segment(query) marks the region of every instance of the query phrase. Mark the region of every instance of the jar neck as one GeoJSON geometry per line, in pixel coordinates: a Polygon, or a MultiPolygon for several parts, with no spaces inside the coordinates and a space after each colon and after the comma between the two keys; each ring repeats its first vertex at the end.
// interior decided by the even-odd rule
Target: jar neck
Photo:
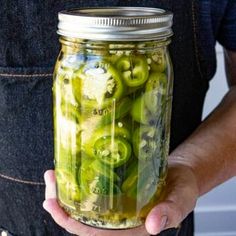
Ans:
{"type": "Polygon", "coordinates": [[[101,51],[110,51],[112,54],[112,51],[140,51],[138,52],[145,51],[152,51],[156,49],[166,47],[170,44],[171,40],[170,38],[162,38],[157,40],[149,41],[127,41],[123,42],[119,41],[100,41],[84,40],[80,39],[61,36],[60,39],[60,43],[62,44],[62,48],[68,52],[71,51],[73,52],[78,51],[84,50],[101,51]]]}

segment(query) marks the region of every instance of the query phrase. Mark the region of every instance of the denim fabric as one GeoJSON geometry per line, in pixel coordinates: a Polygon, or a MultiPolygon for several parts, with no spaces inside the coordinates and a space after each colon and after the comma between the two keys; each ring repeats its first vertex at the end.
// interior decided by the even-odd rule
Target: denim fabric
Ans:
{"type": "Polygon", "coordinates": [[[33,181],[39,182],[43,182],[43,172],[46,168],[53,167],[53,162],[51,158],[53,154],[52,129],[52,121],[51,117],[52,109],[51,92],[52,82],[51,78],[52,76],[50,68],[21,68],[17,69],[7,68],[0,68],[0,140],[1,145],[0,149],[1,157],[0,173],[3,175],[8,175],[18,179],[22,178],[33,181]]]}
{"type": "Polygon", "coordinates": [[[212,1],[206,0],[199,0],[199,24],[199,39],[201,54],[202,56],[201,61],[205,75],[205,77],[209,80],[212,78],[215,72],[216,64],[215,45],[217,40],[223,47],[227,49],[236,51],[236,1],[230,0],[216,0],[212,1]]]}
{"type": "Polygon", "coordinates": [[[0,210],[1,214],[0,221],[0,226],[7,230],[14,235],[19,236],[67,235],[62,232],[60,227],[55,225],[50,216],[43,210],[42,205],[45,188],[43,180],[43,174],[46,169],[53,168],[53,163],[52,120],[51,116],[52,112],[51,92],[52,82],[52,75],[49,68],[24,68],[20,69],[4,68],[0,68],[0,164],[0,210]]]}
{"type": "MultiPolygon", "coordinates": [[[[208,87],[208,76],[204,66],[208,61],[211,71],[215,70],[213,60],[206,61],[199,42],[200,38],[199,9],[199,0],[139,0],[135,1],[127,0],[91,0],[85,1],[59,0],[31,1],[33,0],[7,1],[0,0],[0,89],[0,211],[0,226],[17,236],[64,236],[71,235],[55,224],[49,215],[42,208],[42,203],[44,199],[44,191],[43,174],[46,169],[53,168],[52,98],[51,94],[53,65],[55,61],[60,47],[56,33],[57,27],[57,12],[63,9],[90,6],[139,6],[160,7],[174,12],[174,35],[170,50],[172,57],[175,77],[173,106],[171,130],[171,150],[183,141],[201,123],[201,115],[204,98],[208,87]]],[[[187,236],[193,236],[193,216],[192,214],[183,222],[180,230],[169,230],[160,234],[162,236],[170,236],[174,235],[187,236]]]]}

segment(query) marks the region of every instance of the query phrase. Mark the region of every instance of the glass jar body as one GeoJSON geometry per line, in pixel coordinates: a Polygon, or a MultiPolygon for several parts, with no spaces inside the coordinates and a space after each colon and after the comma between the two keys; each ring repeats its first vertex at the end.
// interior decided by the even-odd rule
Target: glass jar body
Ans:
{"type": "Polygon", "coordinates": [[[54,152],[58,199],[61,206],[74,218],[89,225],[103,228],[118,229],[135,227],[143,223],[147,214],[162,198],[166,175],[169,144],[173,75],[170,57],[168,51],[169,40],[163,40],[147,42],[97,42],[61,37],[62,48],[55,67],[53,87],[54,113],[54,152]]]}

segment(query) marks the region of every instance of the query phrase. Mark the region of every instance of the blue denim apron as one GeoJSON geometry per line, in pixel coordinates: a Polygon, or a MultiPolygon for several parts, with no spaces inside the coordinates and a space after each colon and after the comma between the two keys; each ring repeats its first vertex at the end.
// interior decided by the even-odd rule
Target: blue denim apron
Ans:
{"type": "MultiPolygon", "coordinates": [[[[56,33],[57,27],[57,12],[63,9],[92,6],[139,6],[160,7],[172,11],[174,15],[174,36],[170,49],[174,67],[175,76],[172,121],[171,150],[183,141],[201,122],[201,115],[204,98],[208,87],[208,81],[205,74],[201,71],[202,63],[200,49],[198,42],[198,25],[197,16],[198,3],[194,0],[146,0],[129,1],[107,0],[103,1],[95,0],[79,1],[49,0],[41,1],[24,0],[20,1],[0,1],[0,93],[0,228],[11,235],[20,236],[58,236],[71,235],[55,224],[47,212],[43,210],[42,205],[44,198],[44,187],[43,174],[45,170],[53,168],[52,94],[51,96],[53,66],[60,48],[56,33]]],[[[187,236],[193,236],[193,218],[192,213],[182,224],[181,228],[177,230],[171,230],[161,233],[161,236],[170,236],[174,235],[187,236]]]]}

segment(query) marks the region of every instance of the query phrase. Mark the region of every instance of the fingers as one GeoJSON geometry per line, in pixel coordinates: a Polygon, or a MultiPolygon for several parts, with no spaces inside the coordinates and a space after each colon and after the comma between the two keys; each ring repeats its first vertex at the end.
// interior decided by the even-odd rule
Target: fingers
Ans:
{"type": "Polygon", "coordinates": [[[106,230],[100,229],[93,227],[88,226],[77,221],[69,217],[59,205],[57,201],[56,194],[56,184],[54,172],[53,170],[49,170],[45,172],[44,177],[46,185],[45,197],[45,201],[43,202],[43,206],[46,211],[48,211],[56,223],[58,224],[69,232],[76,235],[89,236],[111,236],[109,235],[118,236],[127,236],[134,235],[143,236],[147,236],[149,235],[146,230],[144,226],[137,227],[129,230],[106,230]]]}
{"type": "Polygon", "coordinates": [[[53,170],[47,170],[44,175],[45,185],[46,183],[45,195],[45,199],[57,198],[56,197],[56,182],[54,172],[53,170]]]}
{"type": "Polygon", "coordinates": [[[147,230],[151,235],[155,235],[168,228],[174,228],[178,227],[179,223],[183,220],[183,216],[180,210],[180,209],[177,208],[175,203],[168,201],[159,204],[151,210],[146,219],[145,225],[147,230]]]}
{"type": "Polygon", "coordinates": [[[46,200],[44,201],[43,206],[51,215],[57,224],[58,224],[69,231],[74,234],[86,236],[111,236],[109,235],[118,236],[128,236],[133,235],[146,236],[150,234],[155,235],[168,228],[177,227],[180,223],[194,207],[195,205],[198,194],[195,179],[192,172],[188,168],[182,167],[173,167],[169,169],[169,173],[167,179],[166,197],[164,201],[160,203],[151,210],[146,219],[145,226],[138,227],[130,230],[106,230],[94,228],[81,223],[69,217],[58,204],[56,197],[56,187],[54,171],[50,170],[45,173],[46,192],[45,195],[46,200]]]}
{"type": "Polygon", "coordinates": [[[56,199],[49,199],[44,201],[43,206],[46,211],[48,211],[56,223],[60,225],[60,226],[64,228],[71,233],[75,234],[78,233],[78,229],[80,226],[78,222],[70,218],[63,210],[58,204],[56,199]]]}
{"type": "Polygon", "coordinates": [[[198,195],[198,189],[197,185],[196,180],[192,172],[189,168],[181,166],[173,166],[169,168],[167,180],[166,189],[165,188],[166,196],[164,201],[160,203],[151,210],[146,219],[145,225],[147,230],[150,234],[155,235],[159,233],[163,230],[169,228],[178,227],[185,217],[192,211],[195,206],[198,195]]]}
{"type": "Polygon", "coordinates": [[[56,182],[55,175],[53,170],[49,170],[45,172],[44,177],[45,182],[46,186],[45,193],[45,200],[43,204],[44,209],[50,213],[55,222],[67,230],[68,232],[76,234],[76,230],[73,230],[74,227],[70,227],[76,224],[76,227],[78,227],[77,222],[69,217],[63,210],[59,205],[57,201],[56,190],[56,182]]]}
{"type": "MultiPolygon", "coordinates": [[[[67,215],[59,206],[56,199],[57,198],[56,191],[56,183],[55,174],[53,170],[47,170],[44,175],[45,185],[46,183],[45,196],[45,200],[43,203],[43,208],[51,214],[56,223],[60,224],[64,223],[69,220],[67,215]]],[[[67,230],[68,232],[73,233],[75,233],[70,230],[67,230]]]]}

